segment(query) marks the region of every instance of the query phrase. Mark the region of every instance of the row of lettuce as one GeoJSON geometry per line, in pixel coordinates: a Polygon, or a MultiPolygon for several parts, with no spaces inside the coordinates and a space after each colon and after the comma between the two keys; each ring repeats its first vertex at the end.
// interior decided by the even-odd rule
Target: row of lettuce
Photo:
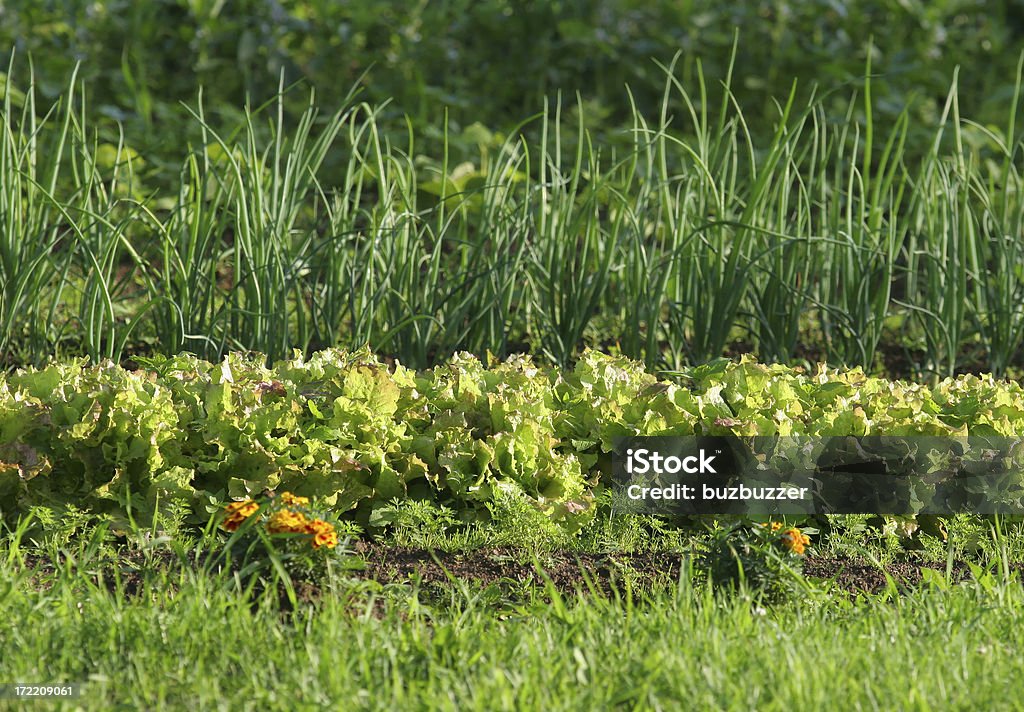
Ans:
{"type": "Polygon", "coordinates": [[[456,356],[448,364],[421,372],[382,363],[367,352],[326,351],[265,367],[261,356],[233,354],[216,364],[188,355],[148,360],[145,368],[134,372],[109,362],[91,366],[81,359],[0,377],[0,511],[9,524],[29,511],[45,524],[76,511],[143,523],[167,508],[188,509],[190,521],[202,525],[225,502],[282,490],[316,498],[335,513],[373,527],[395,498],[427,500],[452,508],[465,520],[487,518],[497,498],[523,498],[553,520],[572,528],[589,521],[609,472],[613,440],[619,436],[712,434],[765,435],[1015,435],[1024,433],[1024,390],[1016,383],[971,376],[948,379],[935,386],[871,378],[858,371],[834,371],[820,365],[815,373],[752,362],[718,362],[658,378],[633,361],[590,351],[570,371],[537,367],[527,356],[487,365],[470,356],[456,356]]]}

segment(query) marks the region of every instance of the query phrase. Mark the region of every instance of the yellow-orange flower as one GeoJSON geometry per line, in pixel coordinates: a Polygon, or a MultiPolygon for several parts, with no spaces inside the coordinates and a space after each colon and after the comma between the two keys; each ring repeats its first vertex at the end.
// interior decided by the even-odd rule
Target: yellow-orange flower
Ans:
{"type": "Polygon", "coordinates": [[[332,549],[337,545],[338,541],[336,533],[332,531],[330,532],[322,532],[317,534],[313,537],[312,544],[313,548],[316,549],[323,547],[332,549]]]}
{"type": "Polygon", "coordinates": [[[307,533],[312,535],[311,545],[315,550],[322,547],[333,548],[338,544],[337,534],[333,525],[321,519],[316,519],[307,523],[306,528],[307,533]]]}
{"type": "Polygon", "coordinates": [[[773,521],[769,523],[763,523],[762,526],[769,527],[771,532],[779,531],[782,527],[782,522],[773,521]]]}
{"type": "Polygon", "coordinates": [[[795,527],[790,527],[783,532],[781,536],[781,541],[784,547],[792,552],[800,555],[804,554],[806,546],[811,542],[807,535],[801,533],[799,529],[795,527]]]}
{"type": "Polygon", "coordinates": [[[282,509],[271,516],[268,521],[266,527],[268,532],[273,533],[305,533],[307,521],[303,514],[286,509],[282,509]]]}
{"type": "Polygon", "coordinates": [[[245,500],[229,503],[225,508],[225,518],[221,525],[225,530],[233,532],[237,530],[245,520],[255,513],[259,509],[259,505],[255,502],[251,500],[245,500]]]}
{"type": "Polygon", "coordinates": [[[286,491],[280,494],[280,500],[284,505],[293,506],[308,506],[310,502],[309,498],[307,497],[298,496],[286,491]]]}

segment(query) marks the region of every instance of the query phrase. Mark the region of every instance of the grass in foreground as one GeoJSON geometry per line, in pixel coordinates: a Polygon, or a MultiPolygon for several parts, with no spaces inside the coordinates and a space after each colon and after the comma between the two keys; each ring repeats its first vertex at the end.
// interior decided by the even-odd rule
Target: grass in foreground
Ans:
{"type": "Polygon", "coordinates": [[[49,575],[26,565],[17,547],[9,548],[0,572],[0,604],[11,624],[0,628],[0,682],[84,682],[83,695],[54,709],[303,709],[349,707],[360,709],[816,709],[833,707],[841,700],[845,709],[1021,709],[1024,705],[1009,694],[1024,672],[1024,659],[1015,653],[1024,645],[1024,592],[1018,580],[983,576],[959,586],[927,585],[906,595],[852,596],[817,585],[770,606],[743,594],[717,596],[685,572],[677,584],[644,593],[562,596],[550,587],[534,587],[513,600],[456,580],[444,597],[422,595],[414,586],[353,582],[337,572],[327,578],[324,598],[286,612],[275,595],[245,595],[241,580],[227,573],[203,573],[194,567],[148,566],[144,556],[135,581],[110,574],[94,550],[84,544],[49,575]]]}

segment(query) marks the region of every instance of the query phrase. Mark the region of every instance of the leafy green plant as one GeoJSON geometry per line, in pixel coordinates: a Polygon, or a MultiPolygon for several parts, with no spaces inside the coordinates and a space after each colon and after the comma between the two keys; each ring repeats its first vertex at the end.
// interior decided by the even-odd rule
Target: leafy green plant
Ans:
{"type": "Polygon", "coordinates": [[[230,533],[219,556],[229,563],[247,587],[255,586],[258,577],[271,572],[271,581],[281,581],[294,608],[296,604],[294,580],[320,580],[325,576],[333,550],[341,543],[344,550],[346,542],[340,542],[336,528],[329,515],[308,498],[285,491],[268,498],[237,500],[226,505],[221,516],[220,527],[230,533]]]}
{"type": "MultiPolygon", "coordinates": [[[[0,377],[0,508],[9,522],[32,510],[42,522],[56,522],[78,511],[109,518],[114,529],[144,528],[187,507],[189,525],[203,526],[222,501],[254,498],[265,490],[286,490],[317,499],[323,506],[368,530],[389,524],[394,499],[426,502],[450,510],[459,522],[489,522],[507,509],[541,535],[576,532],[594,518],[611,470],[610,454],[618,437],[711,434],[810,436],[859,435],[1019,436],[1024,428],[1024,390],[1018,383],[973,376],[946,379],[931,387],[867,377],[860,370],[804,372],[779,365],[724,361],[675,373],[672,380],[659,380],[637,362],[588,350],[571,370],[540,367],[524,356],[487,366],[463,353],[441,367],[420,372],[382,364],[366,350],[353,353],[329,350],[266,367],[263,355],[232,354],[217,364],[186,355],[148,359],[143,371],[128,371],[108,361],[90,367],[82,359],[0,377]]],[[[1010,469],[1005,483],[1009,497],[1020,482],[1010,469]]]]}
{"type": "Polygon", "coordinates": [[[817,530],[785,525],[777,521],[753,523],[742,522],[721,526],[714,532],[706,557],[711,582],[716,586],[725,589],[745,589],[773,600],[797,593],[808,585],[801,579],[802,557],[809,551],[810,537],[817,530]]]}

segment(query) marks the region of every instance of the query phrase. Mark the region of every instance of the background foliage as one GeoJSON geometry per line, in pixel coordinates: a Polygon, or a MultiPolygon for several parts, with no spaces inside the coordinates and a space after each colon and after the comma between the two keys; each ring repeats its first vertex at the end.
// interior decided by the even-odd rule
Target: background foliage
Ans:
{"type": "MultiPolygon", "coordinates": [[[[131,144],[149,157],[181,154],[182,135],[195,130],[179,103],[193,104],[200,86],[213,110],[233,117],[247,100],[255,106],[275,96],[281,71],[287,84],[301,80],[316,89],[319,102],[333,111],[358,81],[369,104],[390,103],[389,117],[409,116],[418,129],[438,132],[447,114],[456,130],[476,122],[505,132],[561,91],[569,101],[579,91],[592,121],[600,118],[609,129],[628,123],[632,111],[624,86],[628,84],[642,113],[652,116],[659,107],[664,77],[655,62],[666,64],[681,50],[681,82],[693,88],[699,61],[712,87],[726,76],[734,38],[739,37],[732,88],[755,128],[769,131],[775,103],[796,79],[805,95],[815,83],[825,90],[859,82],[870,50],[880,115],[892,120],[909,104],[914,105],[912,125],[926,132],[937,120],[955,67],[962,67],[961,110],[983,123],[1002,120],[1017,57],[1024,45],[1024,20],[1012,0],[825,0],[736,3],[615,0],[531,3],[512,0],[478,0],[350,2],[253,0],[226,3],[213,0],[174,0],[47,3],[9,0],[0,7],[0,45],[32,57],[43,98],[57,99],[77,62],[96,116],[124,123],[131,144]]],[[[842,116],[848,97],[841,91],[829,107],[833,115],[842,116]]],[[[301,111],[305,99],[298,93],[291,108],[301,111]]]]}
{"type": "Polygon", "coordinates": [[[43,362],[53,354],[114,358],[186,350],[214,359],[231,350],[255,349],[274,360],[332,345],[370,348],[421,369],[464,349],[479,355],[530,352],[569,365],[588,344],[670,369],[749,351],[768,361],[859,365],[893,374],[936,378],[963,371],[1019,372],[1024,328],[1024,260],[1017,237],[1024,225],[1019,64],[1024,32],[1013,2],[814,1],[797,3],[559,2],[150,2],[29,3],[18,0],[0,5],[0,46],[14,53],[3,87],[4,134],[0,137],[0,354],[5,366],[43,362]]]}

